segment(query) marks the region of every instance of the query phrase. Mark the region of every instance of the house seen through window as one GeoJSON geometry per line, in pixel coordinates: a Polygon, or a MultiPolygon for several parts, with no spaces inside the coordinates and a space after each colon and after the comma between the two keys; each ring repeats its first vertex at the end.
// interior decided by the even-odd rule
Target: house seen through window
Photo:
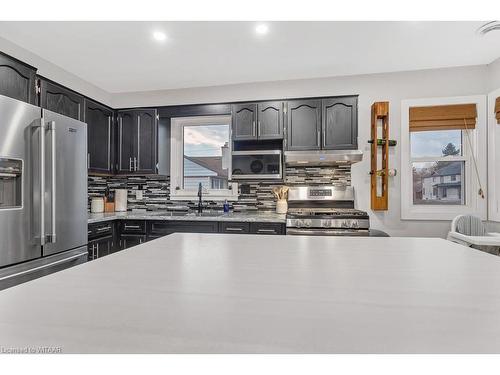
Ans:
{"type": "Polygon", "coordinates": [[[437,131],[410,132],[411,161],[413,181],[413,204],[420,205],[465,205],[465,159],[463,149],[463,130],[441,130],[437,131]]]}

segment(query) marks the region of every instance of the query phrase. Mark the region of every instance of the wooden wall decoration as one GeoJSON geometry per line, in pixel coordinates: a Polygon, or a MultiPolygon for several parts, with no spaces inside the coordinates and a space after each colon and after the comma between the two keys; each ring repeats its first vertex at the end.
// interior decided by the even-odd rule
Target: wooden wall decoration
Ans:
{"type": "Polygon", "coordinates": [[[497,97],[495,103],[495,113],[496,119],[498,124],[500,124],[500,97],[497,97]]]}
{"type": "Polygon", "coordinates": [[[371,138],[368,143],[371,143],[371,210],[388,210],[388,188],[389,166],[389,146],[396,146],[396,140],[389,140],[389,102],[375,102],[371,107],[371,138]],[[377,162],[379,147],[381,147],[381,169],[377,169],[377,162]],[[378,124],[380,120],[382,123],[382,137],[378,138],[378,124]],[[381,190],[379,193],[377,180],[381,179],[381,190]]]}

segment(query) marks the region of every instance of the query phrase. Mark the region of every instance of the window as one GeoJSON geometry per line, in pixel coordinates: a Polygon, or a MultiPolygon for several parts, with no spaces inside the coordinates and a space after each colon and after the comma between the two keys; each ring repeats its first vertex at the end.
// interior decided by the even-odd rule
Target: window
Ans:
{"type": "Polygon", "coordinates": [[[486,202],[478,195],[479,187],[486,188],[486,160],[485,147],[477,147],[485,144],[485,117],[486,113],[485,98],[481,96],[474,97],[407,100],[402,102],[401,150],[402,154],[401,201],[403,219],[422,219],[449,220],[462,213],[473,213],[484,218],[486,211],[486,202]],[[474,158],[477,166],[477,174],[475,167],[474,158]]]}
{"type": "Polygon", "coordinates": [[[238,192],[237,184],[230,182],[231,160],[230,144],[231,116],[201,116],[199,117],[175,118],[171,120],[171,199],[180,200],[197,199],[198,190],[201,183],[204,196],[211,200],[236,200],[238,192]]]}

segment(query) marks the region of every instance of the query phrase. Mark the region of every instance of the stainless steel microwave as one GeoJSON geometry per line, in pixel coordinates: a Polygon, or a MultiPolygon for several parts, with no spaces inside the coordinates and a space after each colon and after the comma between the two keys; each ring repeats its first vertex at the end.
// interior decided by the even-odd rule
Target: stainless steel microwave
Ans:
{"type": "Polygon", "coordinates": [[[232,151],[232,180],[263,179],[282,179],[282,150],[256,150],[254,151],[232,151]]]}

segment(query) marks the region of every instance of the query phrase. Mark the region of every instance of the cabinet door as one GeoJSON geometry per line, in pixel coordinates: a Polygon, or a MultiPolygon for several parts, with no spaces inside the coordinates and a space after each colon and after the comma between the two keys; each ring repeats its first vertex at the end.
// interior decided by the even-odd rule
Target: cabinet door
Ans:
{"type": "Polygon", "coordinates": [[[89,172],[104,173],[112,173],[113,171],[113,132],[113,112],[109,108],[89,100],[85,101],[85,117],[84,121],[87,123],[88,135],[88,166],[89,172]]]}
{"type": "Polygon", "coordinates": [[[283,139],[283,102],[275,101],[273,102],[266,102],[258,104],[258,118],[257,135],[259,139],[283,139]]]}
{"type": "Polygon", "coordinates": [[[232,106],[232,140],[252,140],[257,139],[257,128],[256,124],[257,110],[257,105],[252,103],[245,104],[236,104],[232,106]]]}
{"type": "Polygon", "coordinates": [[[3,95],[32,104],[36,104],[36,69],[28,66],[10,57],[0,53],[0,95],[3,95]]]}
{"type": "Polygon", "coordinates": [[[114,241],[113,236],[106,236],[108,237],[103,237],[92,241],[88,243],[88,252],[89,250],[88,260],[92,260],[111,254],[114,250],[114,241]]]}
{"type": "Polygon", "coordinates": [[[319,150],[321,147],[321,100],[296,100],[287,102],[288,111],[287,114],[287,150],[319,150]]]}
{"type": "Polygon", "coordinates": [[[120,249],[123,250],[146,242],[146,236],[144,235],[136,235],[122,234],[120,237],[120,249]]]}
{"type": "Polygon", "coordinates": [[[285,233],[285,225],[280,223],[257,222],[253,223],[250,223],[250,233],[255,234],[277,235],[281,235],[285,233]]]}
{"type": "Polygon", "coordinates": [[[137,145],[135,167],[137,173],[157,173],[157,121],[156,110],[140,110],[136,112],[137,130],[137,145]]]}
{"type": "Polygon", "coordinates": [[[83,120],[84,97],[68,89],[48,81],[41,79],[40,82],[40,103],[41,107],[54,112],[73,118],[82,122],[83,120]]]}
{"type": "Polygon", "coordinates": [[[357,97],[344,97],[340,98],[322,99],[322,145],[323,149],[357,149],[357,97]]]}
{"type": "Polygon", "coordinates": [[[118,112],[118,172],[123,173],[132,173],[134,168],[133,164],[135,155],[135,144],[137,137],[137,131],[136,120],[134,111],[124,111],[122,112],[118,112]]]}

